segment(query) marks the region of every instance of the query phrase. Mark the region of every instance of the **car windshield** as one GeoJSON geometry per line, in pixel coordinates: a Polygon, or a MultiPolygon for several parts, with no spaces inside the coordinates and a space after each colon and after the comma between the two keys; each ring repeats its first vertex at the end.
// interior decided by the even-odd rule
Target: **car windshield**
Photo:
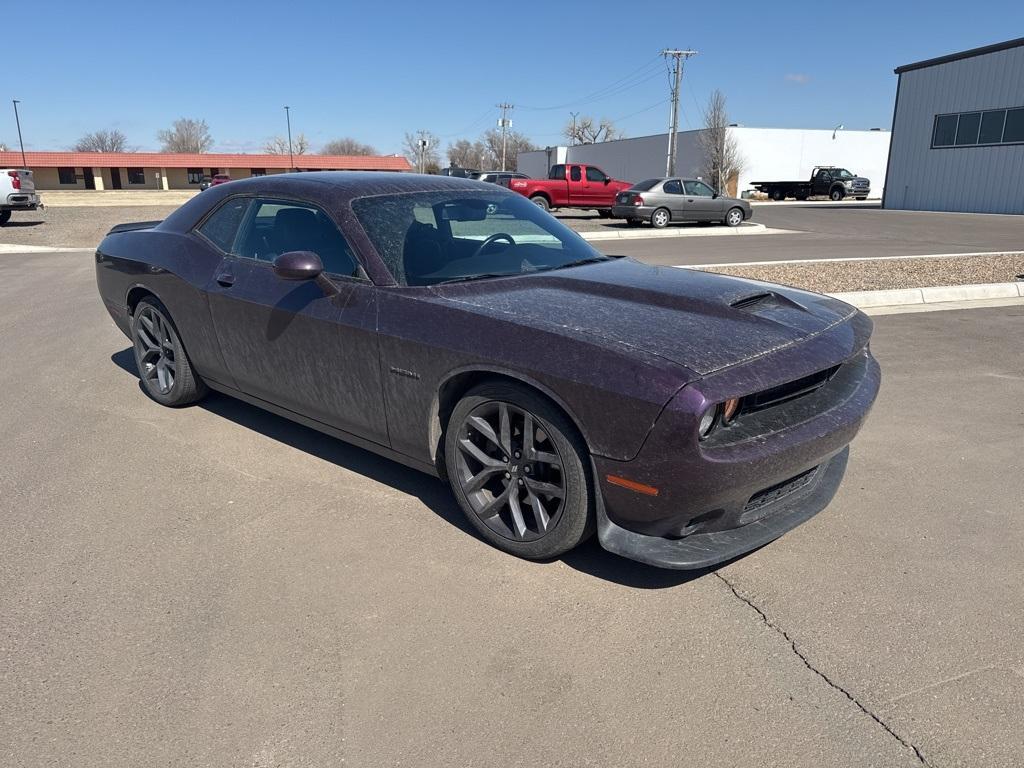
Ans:
{"type": "Polygon", "coordinates": [[[648,179],[635,184],[630,189],[633,191],[649,191],[661,181],[661,179],[656,178],[652,179],[648,179]]]}
{"type": "Polygon", "coordinates": [[[842,168],[837,169],[833,169],[831,172],[834,178],[843,179],[851,179],[855,176],[847,170],[842,168]]]}
{"type": "Polygon", "coordinates": [[[401,285],[418,286],[483,278],[516,275],[566,267],[577,263],[608,258],[603,256],[578,235],[524,197],[496,187],[494,191],[458,190],[420,192],[358,198],[352,204],[354,212],[397,283],[401,285]]]}

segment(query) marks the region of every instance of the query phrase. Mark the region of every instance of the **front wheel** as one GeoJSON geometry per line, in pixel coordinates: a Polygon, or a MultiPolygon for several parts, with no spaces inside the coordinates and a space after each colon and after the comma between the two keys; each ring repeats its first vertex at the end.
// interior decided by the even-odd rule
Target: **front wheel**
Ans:
{"type": "Polygon", "coordinates": [[[445,465],[455,498],[474,529],[488,542],[507,553],[529,559],[545,559],[560,556],[582,542],[593,533],[593,490],[586,466],[588,451],[571,422],[557,407],[530,389],[511,383],[495,382],[474,387],[455,406],[445,434],[445,465]]]}
{"type": "Polygon", "coordinates": [[[659,229],[667,226],[671,219],[670,212],[664,208],[660,208],[651,213],[651,222],[652,226],[659,229]]]}
{"type": "Polygon", "coordinates": [[[550,204],[546,197],[542,195],[536,195],[530,198],[531,202],[532,202],[543,210],[548,212],[550,209],[550,204]]]}
{"type": "Polygon", "coordinates": [[[196,402],[205,396],[207,390],[205,385],[195,373],[176,329],[165,307],[156,298],[146,298],[139,303],[132,317],[132,337],[135,360],[144,390],[154,400],[166,406],[177,407],[196,402]]]}
{"type": "Polygon", "coordinates": [[[734,207],[728,211],[725,217],[725,224],[730,227],[736,227],[743,223],[744,217],[743,212],[739,207],[734,207]]]}
{"type": "Polygon", "coordinates": [[[844,191],[840,188],[837,187],[832,189],[829,196],[831,200],[837,202],[842,200],[844,196],[844,191]]]}
{"type": "Polygon", "coordinates": [[[0,226],[4,225],[10,220],[11,216],[11,211],[7,210],[2,210],[4,211],[0,211],[0,226]]]}

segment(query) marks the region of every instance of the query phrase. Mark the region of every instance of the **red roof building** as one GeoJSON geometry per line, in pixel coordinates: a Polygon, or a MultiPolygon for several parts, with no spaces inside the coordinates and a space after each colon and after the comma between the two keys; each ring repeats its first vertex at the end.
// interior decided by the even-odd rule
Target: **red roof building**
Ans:
{"type": "MultiPolygon", "coordinates": [[[[26,152],[23,163],[21,152],[0,152],[0,168],[27,168],[32,170],[37,189],[198,189],[203,177],[225,172],[233,179],[293,170],[289,155],[208,153],[200,154],[159,153],[142,153],[26,152]]],[[[317,170],[384,171],[410,172],[413,168],[403,156],[340,156],[303,154],[294,156],[294,170],[307,171],[317,170]]]]}

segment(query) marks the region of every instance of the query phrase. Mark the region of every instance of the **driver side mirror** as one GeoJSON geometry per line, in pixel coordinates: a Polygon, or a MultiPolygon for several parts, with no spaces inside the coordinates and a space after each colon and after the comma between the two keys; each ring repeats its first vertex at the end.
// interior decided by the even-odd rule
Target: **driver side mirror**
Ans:
{"type": "Polygon", "coordinates": [[[611,180],[609,177],[605,177],[604,182],[605,186],[609,184],[611,180]]]}
{"type": "Polygon", "coordinates": [[[278,255],[273,261],[273,270],[278,277],[288,280],[307,280],[317,278],[323,271],[322,261],[316,253],[309,251],[290,251],[278,255]]]}
{"type": "Polygon", "coordinates": [[[712,199],[716,199],[720,196],[718,192],[713,192],[712,197],[712,199]]]}

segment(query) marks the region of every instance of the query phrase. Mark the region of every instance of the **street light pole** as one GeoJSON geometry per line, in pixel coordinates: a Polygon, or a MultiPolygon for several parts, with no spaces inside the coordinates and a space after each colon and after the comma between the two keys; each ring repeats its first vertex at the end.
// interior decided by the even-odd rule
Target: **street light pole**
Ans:
{"type": "Polygon", "coordinates": [[[17,105],[21,102],[13,98],[12,102],[14,107],[18,135],[23,167],[27,167],[27,163],[20,125],[20,119],[18,113],[18,109],[17,105]]]}
{"type": "Polygon", "coordinates": [[[286,105],[284,108],[286,113],[288,136],[288,143],[290,163],[290,170],[295,171],[292,146],[292,142],[290,122],[290,107],[286,105]]]}
{"type": "Polygon", "coordinates": [[[839,124],[834,128],[832,136],[832,140],[835,140],[837,131],[845,129],[843,124],[839,124]]]}

